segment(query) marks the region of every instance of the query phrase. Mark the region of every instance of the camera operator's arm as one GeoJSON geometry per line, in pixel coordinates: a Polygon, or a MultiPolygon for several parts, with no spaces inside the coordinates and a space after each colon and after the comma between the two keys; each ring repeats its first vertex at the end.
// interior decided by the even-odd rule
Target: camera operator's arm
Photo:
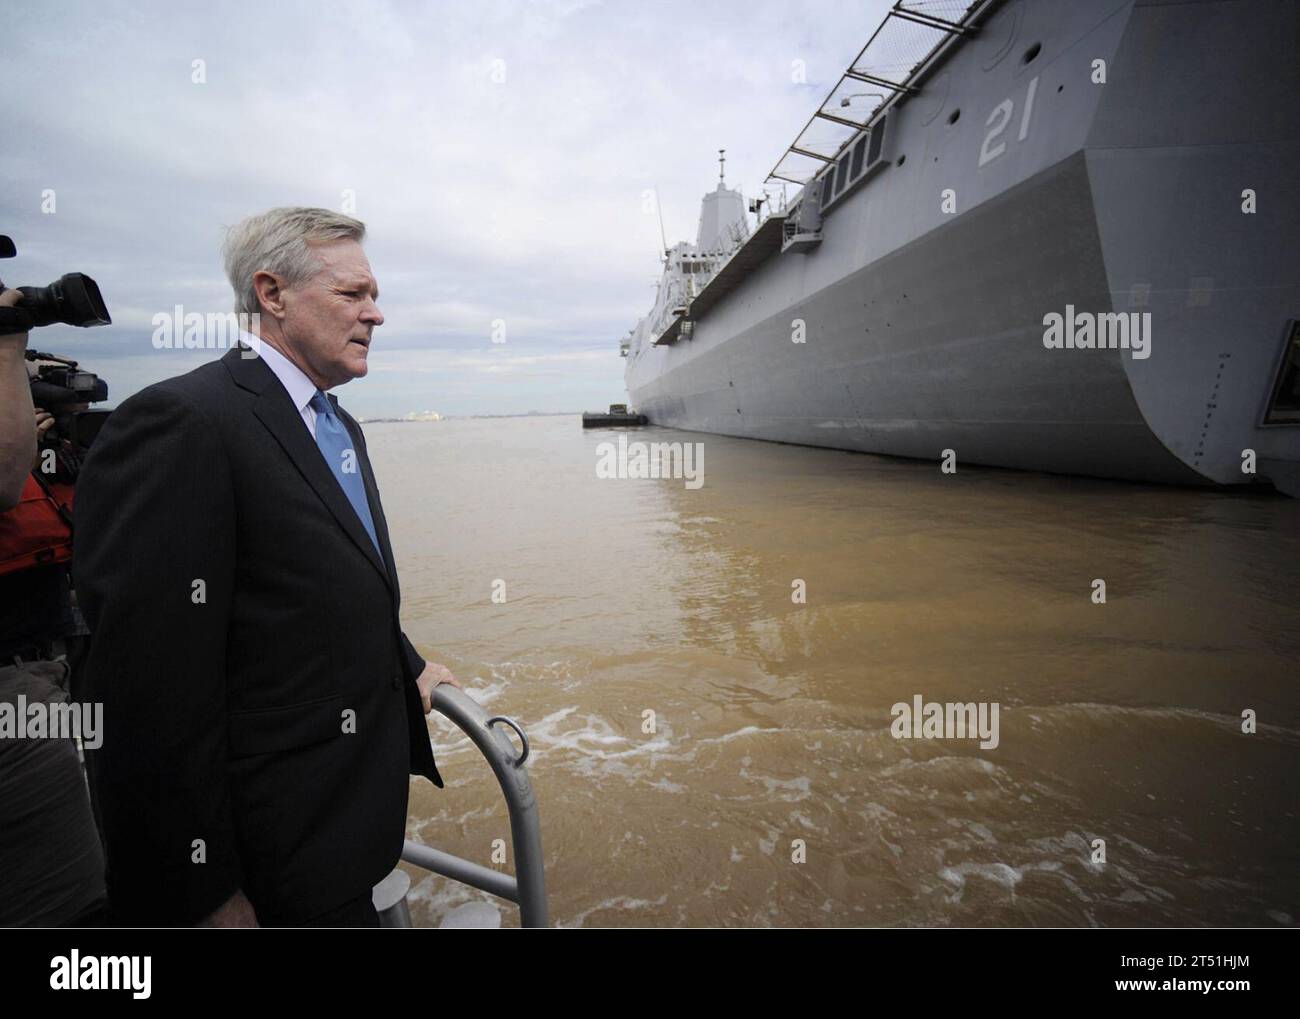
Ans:
{"type": "Polygon", "coordinates": [[[94,769],[107,849],[110,894],[115,910],[126,923],[193,925],[211,914],[240,891],[243,880],[232,821],[227,756],[226,642],[235,578],[236,509],[231,471],[222,439],[182,392],[163,382],[128,399],[108,418],[85,462],[76,488],[74,572],[80,603],[92,632],[84,669],[87,700],[104,703],[104,735],[94,769]]]}
{"type": "MultiPolygon", "coordinates": [[[[25,481],[31,470],[36,453],[36,434],[34,412],[25,358],[27,332],[15,332],[0,335],[0,513],[17,505],[25,481]]],[[[5,290],[0,295],[0,307],[14,307],[23,295],[18,290],[5,290]]]]}

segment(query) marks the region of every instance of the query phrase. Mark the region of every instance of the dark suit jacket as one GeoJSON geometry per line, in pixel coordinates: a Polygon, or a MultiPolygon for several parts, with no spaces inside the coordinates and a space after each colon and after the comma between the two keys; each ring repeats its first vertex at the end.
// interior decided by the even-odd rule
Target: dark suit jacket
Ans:
{"type": "Polygon", "coordinates": [[[312,917],[367,891],[397,864],[405,832],[409,774],[424,775],[441,788],[415,680],[426,665],[399,628],[399,587],[386,524],[360,427],[339,408],[354,441],[383,555],[381,559],[281,383],[261,358],[236,349],[196,370],[149,387],[121,404],[98,435],[77,485],[74,572],[79,601],[92,632],[81,699],[104,704],[104,739],[89,768],[105,836],[110,901],[121,923],[191,924],[243,889],[264,923],[290,924],[312,917]]]}

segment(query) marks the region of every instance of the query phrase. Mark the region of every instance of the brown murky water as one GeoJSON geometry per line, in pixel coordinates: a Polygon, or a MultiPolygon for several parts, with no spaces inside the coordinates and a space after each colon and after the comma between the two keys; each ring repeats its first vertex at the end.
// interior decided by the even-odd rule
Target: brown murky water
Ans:
{"type": "MultiPolygon", "coordinates": [[[[540,803],[552,922],[562,925],[1295,925],[1300,918],[1300,829],[1294,783],[1300,776],[1300,504],[1277,496],[1157,488],[962,467],[949,477],[930,464],[654,429],[626,433],[632,441],[704,441],[704,486],[692,491],[680,480],[597,479],[597,445],[616,433],[582,431],[574,417],[367,425],[402,575],[406,631],[425,654],[449,665],[480,703],[521,720],[532,739],[531,775],[540,803]],[[998,702],[1001,740],[994,750],[967,739],[894,739],[890,707],[920,694],[928,701],[998,702]],[[1243,710],[1257,712],[1258,732],[1242,734],[1243,710]],[[807,604],[791,602],[794,579],[806,581],[807,604]],[[1093,579],[1106,580],[1106,604],[1091,601],[1093,579]],[[492,604],[494,580],[506,582],[506,604],[492,604]],[[1093,862],[1095,839],[1105,840],[1105,863],[1093,862]]],[[[431,725],[446,790],[413,781],[409,835],[489,866],[493,839],[509,840],[504,801],[475,747],[442,718],[431,725]]],[[[413,868],[415,922],[517,925],[517,909],[413,868]]]]}

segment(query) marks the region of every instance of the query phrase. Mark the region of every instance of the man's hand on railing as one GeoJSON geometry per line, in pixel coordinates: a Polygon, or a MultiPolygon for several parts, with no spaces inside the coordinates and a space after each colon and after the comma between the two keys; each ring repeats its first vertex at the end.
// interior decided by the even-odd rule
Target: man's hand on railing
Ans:
{"type": "Polygon", "coordinates": [[[448,683],[463,691],[462,686],[455,676],[445,666],[432,662],[427,662],[425,670],[417,680],[417,685],[421,697],[424,713],[428,714],[432,709],[432,699],[434,688],[441,683],[448,683]]]}

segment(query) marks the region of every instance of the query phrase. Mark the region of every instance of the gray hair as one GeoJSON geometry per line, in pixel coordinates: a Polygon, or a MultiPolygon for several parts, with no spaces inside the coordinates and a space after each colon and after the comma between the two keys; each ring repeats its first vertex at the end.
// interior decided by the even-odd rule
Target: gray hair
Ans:
{"type": "Polygon", "coordinates": [[[309,242],[325,242],[342,239],[363,240],[366,226],[359,220],[322,208],[298,207],[281,207],[245,219],[227,232],[223,248],[225,272],[235,292],[235,313],[252,315],[262,311],[252,279],[258,271],[272,272],[290,285],[300,284],[320,272],[323,266],[309,247],[309,242]]]}

